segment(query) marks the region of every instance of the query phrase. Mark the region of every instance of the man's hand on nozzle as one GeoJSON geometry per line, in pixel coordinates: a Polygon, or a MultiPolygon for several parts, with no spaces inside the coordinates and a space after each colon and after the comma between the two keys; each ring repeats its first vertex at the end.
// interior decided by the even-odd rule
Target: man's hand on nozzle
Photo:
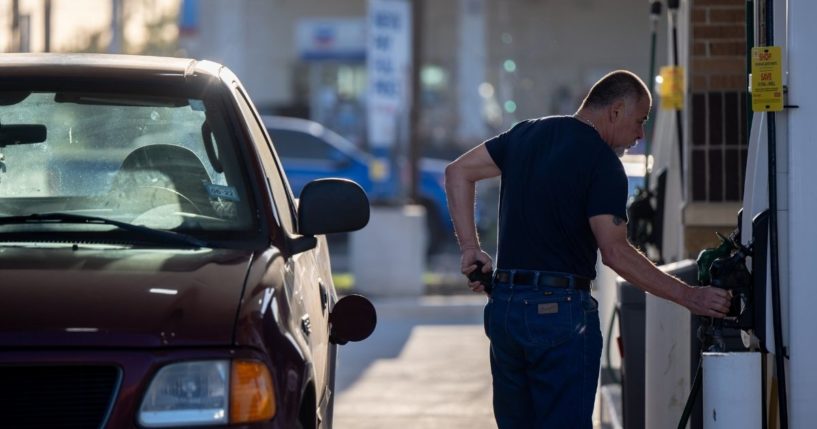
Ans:
{"type": "Polygon", "coordinates": [[[729,312],[732,295],[730,291],[723,289],[709,286],[703,287],[698,287],[688,286],[685,292],[683,305],[689,309],[692,313],[701,316],[705,316],[719,318],[725,317],[729,312]]]}
{"type": "MultiPolygon", "coordinates": [[[[493,271],[492,258],[479,247],[463,247],[461,254],[461,273],[467,277],[477,269],[476,261],[480,261],[483,265],[482,270],[485,273],[489,273],[493,271]]],[[[474,292],[483,292],[486,290],[480,281],[469,281],[468,284],[469,288],[474,292]]]]}

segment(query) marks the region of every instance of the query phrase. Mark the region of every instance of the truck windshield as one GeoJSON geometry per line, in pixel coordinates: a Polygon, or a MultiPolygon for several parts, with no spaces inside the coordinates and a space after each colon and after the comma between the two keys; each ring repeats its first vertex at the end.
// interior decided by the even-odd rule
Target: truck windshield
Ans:
{"type": "MultiPolygon", "coordinates": [[[[97,217],[158,229],[182,231],[189,233],[225,232],[252,229],[253,223],[251,197],[232,136],[227,130],[224,116],[208,100],[144,95],[78,92],[31,92],[0,94],[0,216],[24,216],[41,213],[64,213],[97,217]]],[[[88,231],[115,227],[102,223],[59,223],[38,222],[0,226],[0,233],[51,230],[56,231],[88,231]]]]}

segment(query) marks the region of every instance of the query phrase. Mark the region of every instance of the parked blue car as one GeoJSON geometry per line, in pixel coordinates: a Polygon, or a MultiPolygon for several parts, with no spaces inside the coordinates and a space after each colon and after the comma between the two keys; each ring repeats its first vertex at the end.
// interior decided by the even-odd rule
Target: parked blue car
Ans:
{"type": "MultiPolygon", "coordinates": [[[[305,184],[317,178],[330,177],[346,178],[355,181],[369,194],[373,188],[372,172],[370,168],[372,156],[357,147],[347,139],[316,122],[298,118],[275,116],[264,116],[263,120],[280,158],[293,192],[297,197],[305,184]]],[[[441,249],[443,244],[453,239],[453,225],[448,214],[444,184],[444,170],[448,161],[438,159],[422,158],[419,164],[419,203],[425,207],[429,231],[429,250],[433,252],[441,249]]]]}

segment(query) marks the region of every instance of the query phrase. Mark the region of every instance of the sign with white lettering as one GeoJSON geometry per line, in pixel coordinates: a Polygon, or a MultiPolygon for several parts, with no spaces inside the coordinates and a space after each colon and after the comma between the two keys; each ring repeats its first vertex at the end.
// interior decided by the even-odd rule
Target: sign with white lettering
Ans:
{"type": "Polygon", "coordinates": [[[411,14],[410,3],[405,0],[369,0],[368,15],[368,38],[367,61],[368,87],[367,107],[368,127],[368,143],[371,148],[391,148],[397,146],[399,127],[408,125],[411,63],[411,14]]]}

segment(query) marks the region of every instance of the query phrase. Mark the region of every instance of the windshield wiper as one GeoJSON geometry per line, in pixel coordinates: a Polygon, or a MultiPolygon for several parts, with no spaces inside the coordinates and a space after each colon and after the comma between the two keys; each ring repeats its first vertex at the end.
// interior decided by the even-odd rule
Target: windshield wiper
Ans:
{"type": "Polygon", "coordinates": [[[161,230],[100,217],[55,212],[53,213],[37,213],[29,215],[19,216],[0,216],[0,226],[5,225],[35,223],[65,223],[88,224],[110,225],[115,226],[123,230],[136,233],[164,244],[168,243],[183,244],[199,248],[207,246],[205,242],[189,235],[167,230],[161,230]]]}

